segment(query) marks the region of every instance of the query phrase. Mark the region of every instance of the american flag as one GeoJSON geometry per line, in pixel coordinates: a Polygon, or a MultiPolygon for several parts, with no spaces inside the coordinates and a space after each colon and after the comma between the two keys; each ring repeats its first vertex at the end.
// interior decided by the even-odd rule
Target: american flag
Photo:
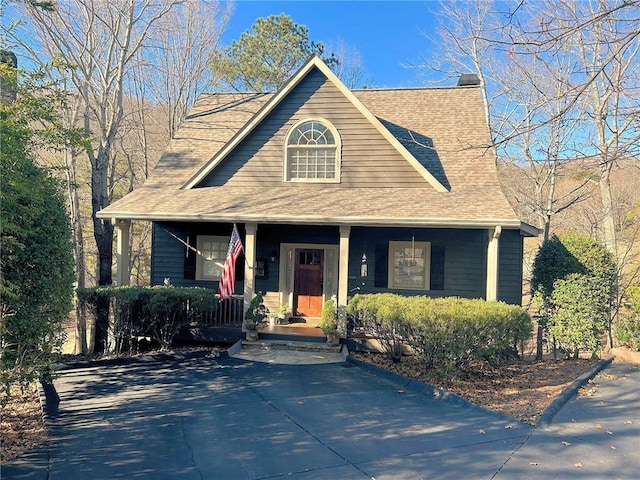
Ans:
{"type": "Polygon", "coordinates": [[[220,296],[220,300],[222,300],[227,296],[232,295],[234,291],[235,281],[235,264],[238,257],[243,250],[243,247],[235,224],[234,223],[232,233],[223,269],[221,278],[219,283],[218,290],[220,296]]]}

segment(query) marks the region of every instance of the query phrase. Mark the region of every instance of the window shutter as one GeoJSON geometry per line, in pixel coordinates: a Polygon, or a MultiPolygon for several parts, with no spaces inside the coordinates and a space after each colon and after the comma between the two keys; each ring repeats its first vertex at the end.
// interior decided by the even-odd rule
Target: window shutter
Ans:
{"type": "Polygon", "coordinates": [[[430,290],[444,290],[444,260],[445,250],[444,246],[437,246],[432,244],[431,249],[431,257],[430,280],[430,290]]]}
{"type": "MultiPolygon", "coordinates": [[[[184,279],[189,280],[195,280],[196,276],[196,270],[197,254],[193,249],[189,248],[185,245],[184,248],[184,279]]],[[[187,230],[187,234],[186,241],[190,247],[197,248],[197,237],[192,230],[187,230]]]]}
{"type": "Polygon", "coordinates": [[[235,280],[238,281],[244,281],[245,267],[246,258],[245,260],[244,250],[238,257],[235,264],[235,280]]]}
{"type": "Polygon", "coordinates": [[[388,244],[376,244],[375,249],[375,274],[374,287],[387,288],[388,284],[388,244]]]}

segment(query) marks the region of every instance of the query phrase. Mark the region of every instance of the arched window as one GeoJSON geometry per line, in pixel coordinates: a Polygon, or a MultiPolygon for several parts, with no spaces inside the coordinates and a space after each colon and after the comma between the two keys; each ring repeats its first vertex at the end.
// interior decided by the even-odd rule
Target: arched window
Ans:
{"type": "Polygon", "coordinates": [[[340,171],[340,138],[334,127],[324,120],[306,120],[295,125],[290,131],[286,139],[285,181],[320,182],[338,182],[340,171]]]}

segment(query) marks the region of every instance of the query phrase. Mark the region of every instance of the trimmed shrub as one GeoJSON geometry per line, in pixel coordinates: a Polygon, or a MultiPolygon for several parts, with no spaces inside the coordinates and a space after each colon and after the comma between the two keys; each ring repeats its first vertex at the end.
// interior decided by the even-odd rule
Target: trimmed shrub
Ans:
{"type": "Polygon", "coordinates": [[[120,287],[97,287],[78,290],[78,297],[95,316],[99,308],[106,303],[111,313],[110,336],[113,342],[109,350],[118,353],[131,350],[131,338],[147,336],[158,342],[164,351],[170,348],[177,333],[186,326],[201,312],[216,312],[218,300],[210,289],[192,288],[124,286],[120,287]]]}
{"type": "Polygon", "coordinates": [[[347,306],[348,314],[357,315],[365,328],[365,332],[378,340],[384,354],[394,362],[400,361],[407,345],[407,340],[409,324],[406,320],[405,311],[409,298],[394,294],[384,293],[372,295],[356,295],[347,306]]]}
{"type": "Polygon", "coordinates": [[[472,360],[484,360],[494,363],[502,361],[505,357],[516,356],[518,345],[531,336],[531,318],[522,308],[500,302],[455,298],[407,297],[391,294],[376,294],[372,295],[356,295],[349,305],[349,313],[357,315],[362,319],[368,334],[379,340],[386,355],[398,362],[407,346],[424,362],[426,368],[432,368],[446,372],[466,367],[472,360]]]}
{"type": "Polygon", "coordinates": [[[499,302],[488,302],[476,299],[415,297],[410,308],[410,330],[409,343],[411,347],[423,360],[426,367],[446,371],[465,368],[473,360],[484,360],[497,365],[507,357],[518,357],[518,346],[531,335],[531,318],[522,308],[499,302]]]}
{"type": "MultiPolygon", "coordinates": [[[[534,299],[539,309],[540,325],[559,341],[563,350],[577,357],[580,349],[588,349],[594,356],[599,349],[600,339],[605,330],[610,334],[612,306],[617,292],[617,268],[612,255],[605,246],[589,236],[578,233],[569,233],[559,237],[555,236],[540,247],[535,259],[532,280],[534,299]]],[[[542,330],[538,337],[538,351],[537,358],[541,358],[542,330]]]]}
{"type": "Polygon", "coordinates": [[[620,318],[616,330],[616,336],[620,344],[636,351],[640,351],[640,286],[631,286],[626,291],[626,295],[628,304],[625,312],[620,318]]]}
{"type": "Polygon", "coordinates": [[[604,332],[610,314],[609,287],[594,277],[577,274],[572,274],[555,282],[553,294],[551,295],[552,315],[552,320],[549,330],[559,343],[562,350],[577,359],[581,349],[588,350],[594,357],[600,349],[600,338],[604,332]]]}

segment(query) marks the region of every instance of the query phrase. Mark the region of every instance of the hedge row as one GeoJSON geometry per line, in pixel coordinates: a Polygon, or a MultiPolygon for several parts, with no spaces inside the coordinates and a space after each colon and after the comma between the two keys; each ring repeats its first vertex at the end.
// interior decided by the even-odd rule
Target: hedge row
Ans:
{"type": "Polygon", "coordinates": [[[356,295],[348,305],[348,312],[364,324],[365,333],[379,340],[385,354],[395,361],[400,361],[404,352],[410,350],[424,362],[425,367],[442,370],[461,369],[474,360],[485,360],[496,363],[509,356],[518,355],[518,346],[531,337],[532,325],[531,318],[522,308],[499,302],[487,302],[482,300],[455,298],[406,297],[386,293],[384,294],[356,295]]]}
{"type": "Polygon", "coordinates": [[[108,323],[110,344],[103,346],[104,350],[120,353],[132,349],[131,339],[142,337],[149,337],[158,342],[163,350],[169,349],[177,333],[201,313],[214,313],[220,303],[210,289],[198,288],[181,288],[160,286],[152,287],[130,286],[120,287],[97,287],[78,290],[78,299],[86,305],[96,319],[96,323],[108,323]]]}

